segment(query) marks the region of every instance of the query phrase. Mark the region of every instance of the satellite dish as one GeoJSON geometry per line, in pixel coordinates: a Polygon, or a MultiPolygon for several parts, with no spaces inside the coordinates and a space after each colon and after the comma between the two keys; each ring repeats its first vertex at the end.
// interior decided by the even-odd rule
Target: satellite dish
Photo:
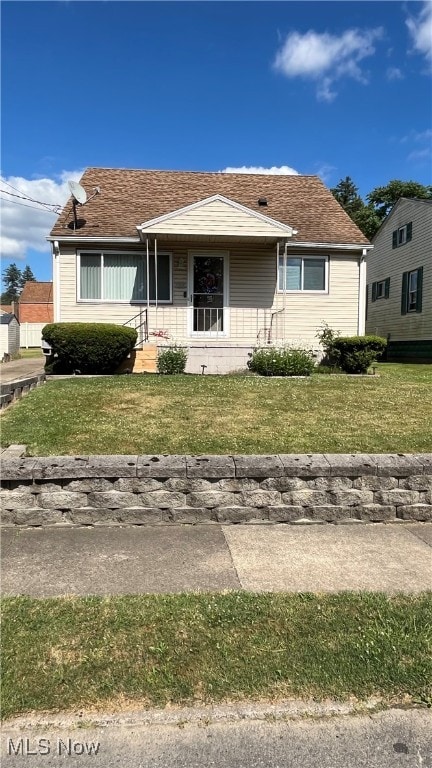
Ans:
{"type": "Polygon", "coordinates": [[[68,183],[69,189],[75,201],[82,205],[84,205],[87,201],[87,194],[83,187],[78,183],[74,181],[69,181],[68,183]]]}

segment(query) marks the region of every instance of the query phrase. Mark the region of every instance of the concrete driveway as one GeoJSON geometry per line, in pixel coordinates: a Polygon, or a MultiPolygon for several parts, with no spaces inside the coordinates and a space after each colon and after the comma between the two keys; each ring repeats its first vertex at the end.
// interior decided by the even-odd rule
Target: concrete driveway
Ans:
{"type": "Polygon", "coordinates": [[[44,372],[45,357],[42,354],[40,357],[30,358],[25,358],[1,364],[0,367],[0,373],[1,383],[4,384],[36,375],[44,372]]]}

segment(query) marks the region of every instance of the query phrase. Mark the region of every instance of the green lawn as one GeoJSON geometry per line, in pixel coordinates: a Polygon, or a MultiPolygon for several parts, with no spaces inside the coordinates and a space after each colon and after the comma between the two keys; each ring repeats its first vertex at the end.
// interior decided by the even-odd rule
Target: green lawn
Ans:
{"type": "Polygon", "coordinates": [[[40,347],[33,348],[20,348],[19,353],[20,358],[26,359],[29,358],[41,358],[45,361],[45,358],[40,347]]]}
{"type": "Polygon", "coordinates": [[[265,698],[273,700],[290,697],[346,699],[353,696],[361,701],[374,694],[385,700],[431,702],[432,658],[432,592],[417,596],[347,593],[336,595],[288,594],[254,594],[235,592],[226,594],[164,595],[44,599],[10,598],[3,599],[2,642],[2,713],[4,718],[31,711],[50,711],[92,707],[121,707],[130,702],[144,706],[265,698]]]}
{"type": "Polygon", "coordinates": [[[378,367],[379,377],[357,377],[315,375],[306,379],[276,379],[248,376],[162,376],[152,375],[93,378],[74,378],[50,382],[34,391],[6,411],[2,418],[2,444],[27,443],[30,455],[145,453],[275,453],[426,452],[432,452],[432,365],[383,364],[378,367]]]}

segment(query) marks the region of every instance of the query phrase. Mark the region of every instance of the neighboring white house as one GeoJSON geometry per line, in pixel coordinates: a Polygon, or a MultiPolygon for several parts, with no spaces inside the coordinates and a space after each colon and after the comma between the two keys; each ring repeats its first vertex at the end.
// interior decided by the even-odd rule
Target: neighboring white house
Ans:
{"type": "Polygon", "coordinates": [[[5,355],[12,355],[20,351],[20,325],[15,315],[11,313],[4,313],[0,315],[0,360],[4,359],[5,355]]]}
{"type": "Polygon", "coordinates": [[[387,217],[373,240],[374,248],[367,258],[367,309],[366,332],[388,338],[388,360],[421,360],[432,362],[432,200],[400,198],[387,217]]]}
{"type": "Polygon", "coordinates": [[[84,206],[78,206],[75,222],[71,200],[64,208],[49,237],[53,247],[54,321],[111,322],[137,326],[142,344],[177,342],[189,346],[189,370],[201,370],[202,363],[208,364],[208,373],[244,367],[249,350],[258,345],[281,343],[301,344],[318,349],[316,331],[323,321],[346,336],[364,332],[366,281],[366,252],[372,247],[318,177],[130,170],[89,168],[80,181],[89,195],[97,186],[101,191],[84,206]]]}

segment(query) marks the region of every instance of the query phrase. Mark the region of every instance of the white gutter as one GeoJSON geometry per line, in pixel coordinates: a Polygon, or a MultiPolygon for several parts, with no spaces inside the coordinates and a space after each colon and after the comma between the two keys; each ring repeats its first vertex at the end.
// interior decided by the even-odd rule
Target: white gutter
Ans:
{"type": "Polygon", "coordinates": [[[53,263],[54,298],[54,322],[60,322],[61,316],[60,287],[60,252],[58,240],[54,240],[52,245],[53,263]]]}
{"type": "Polygon", "coordinates": [[[326,243],[325,243],[288,241],[288,246],[290,249],[303,248],[341,250],[358,250],[367,251],[373,249],[374,245],[367,245],[355,243],[355,244],[326,243]]]}
{"type": "Polygon", "coordinates": [[[367,250],[366,246],[363,250],[362,256],[359,259],[359,284],[358,307],[358,335],[361,336],[365,334],[365,325],[366,303],[366,262],[367,250]]]}
{"type": "Polygon", "coordinates": [[[65,237],[56,235],[58,236],[52,237],[46,237],[47,241],[53,242],[58,241],[70,243],[79,243],[82,241],[86,242],[111,243],[109,242],[118,243],[128,242],[140,244],[142,242],[140,238],[134,237],[103,237],[99,236],[83,237],[65,237]]]}

